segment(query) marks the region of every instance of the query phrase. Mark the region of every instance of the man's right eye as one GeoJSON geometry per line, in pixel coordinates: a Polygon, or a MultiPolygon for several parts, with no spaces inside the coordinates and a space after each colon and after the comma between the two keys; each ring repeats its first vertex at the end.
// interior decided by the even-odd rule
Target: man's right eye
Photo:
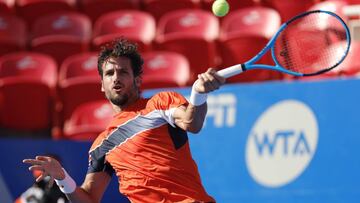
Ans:
{"type": "Polygon", "coordinates": [[[104,75],[108,76],[113,75],[113,71],[109,71],[104,73],[106,74],[104,75]]]}

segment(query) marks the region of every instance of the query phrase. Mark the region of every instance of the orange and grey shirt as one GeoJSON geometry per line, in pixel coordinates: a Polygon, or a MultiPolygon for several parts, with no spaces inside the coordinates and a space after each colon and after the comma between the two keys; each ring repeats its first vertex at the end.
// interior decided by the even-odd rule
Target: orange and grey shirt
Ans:
{"type": "Polygon", "coordinates": [[[114,116],[113,120],[104,132],[100,134],[93,144],[89,152],[89,164],[88,173],[105,171],[111,174],[115,172],[119,180],[119,189],[121,193],[128,197],[131,202],[148,202],[152,203],[157,202],[216,202],[213,198],[207,194],[202,184],[196,164],[192,158],[190,150],[186,131],[176,127],[172,115],[176,108],[182,105],[187,105],[186,99],[180,94],[173,92],[161,92],[148,99],[141,99],[114,116]]]}

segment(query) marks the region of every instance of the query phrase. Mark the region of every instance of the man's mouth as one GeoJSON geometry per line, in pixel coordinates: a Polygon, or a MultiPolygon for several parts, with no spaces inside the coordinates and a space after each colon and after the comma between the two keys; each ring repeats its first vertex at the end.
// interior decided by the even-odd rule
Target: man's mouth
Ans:
{"type": "Polygon", "coordinates": [[[114,86],[113,88],[116,92],[120,92],[122,90],[122,86],[118,85],[114,86]]]}

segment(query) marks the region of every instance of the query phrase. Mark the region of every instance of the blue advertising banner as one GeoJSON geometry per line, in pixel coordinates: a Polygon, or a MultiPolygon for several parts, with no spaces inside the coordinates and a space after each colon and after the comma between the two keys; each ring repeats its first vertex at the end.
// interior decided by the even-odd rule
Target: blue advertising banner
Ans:
{"type": "MultiPolygon", "coordinates": [[[[310,82],[251,84],[247,85],[228,85],[209,95],[208,100],[208,113],[205,127],[199,134],[190,136],[191,147],[194,158],[198,164],[204,185],[209,193],[219,202],[288,202],[328,202],[360,202],[360,188],[356,186],[360,180],[360,149],[357,145],[360,141],[360,128],[359,121],[360,109],[358,105],[360,101],[360,80],[342,80],[310,82]]],[[[186,95],[190,94],[189,88],[178,91],[186,95]]]]}
{"type": "MultiPolygon", "coordinates": [[[[199,134],[189,136],[193,156],[198,165],[202,180],[208,192],[219,202],[249,202],[256,203],[273,202],[280,203],[299,202],[316,203],[320,202],[335,203],[345,203],[360,202],[360,189],[357,185],[360,181],[360,149],[357,145],[360,141],[360,128],[359,121],[360,109],[357,105],[360,100],[360,79],[313,82],[279,82],[255,84],[227,85],[209,95],[208,100],[208,112],[204,128],[199,134]]],[[[66,169],[70,172],[79,185],[82,181],[86,172],[87,162],[87,152],[91,143],[64,141],[22,140],[0,139],[0,152],[3,156],[0,166],[0,172],[13,198],[19,195],[33,182],[33,178],[21,160],[42,153],[54,153],[59,154],[66,169]]],[[[102,202],[127,202],[119,195],[116,179],[110,186],[102,202]]],[[[190,93],[190,89],[175,89],[187,97],[190,93]]],[[[157,92],[157,90],[145,92],[144,96],[149,96],[157,92]]]]}

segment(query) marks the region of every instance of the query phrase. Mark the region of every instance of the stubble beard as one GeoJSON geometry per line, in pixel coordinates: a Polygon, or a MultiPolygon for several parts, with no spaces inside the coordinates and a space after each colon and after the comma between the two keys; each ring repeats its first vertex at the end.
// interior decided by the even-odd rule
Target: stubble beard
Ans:
{"type": "Polygon", "coordinates": [[[129,101],[131,97],[138,97],[135,95],[137,95],[139,90],[138,89],[135,85],[135,83],[134,82],[131,92],[126,92],[121,95],[112,95],[106,96],[108,100],[110,100],[111,103],[117,106],[122,107],[127,106],[129,101]]]}
{"type": "Polygon", "coordinates": [[[124,94],[124,95],[113,96],[109,98],[108,98],[112,104],[113,104],[120,107],[124,106],[128,103],[129,99],[129,98],[128,94],[124,94]]]}

